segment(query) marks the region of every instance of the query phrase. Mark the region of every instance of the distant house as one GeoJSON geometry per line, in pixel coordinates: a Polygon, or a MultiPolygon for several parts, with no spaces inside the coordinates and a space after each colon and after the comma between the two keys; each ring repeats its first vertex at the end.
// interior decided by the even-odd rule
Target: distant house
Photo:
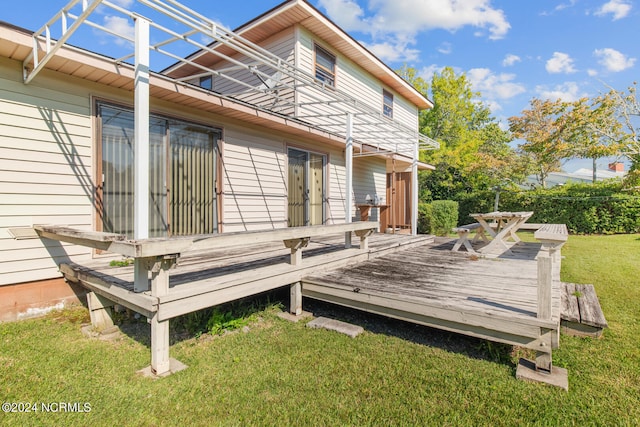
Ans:
{"type": "MultiPolygon", "coordinates": [[[[548,188],[569,183],[593,183],[593,169],[581,168],[571,172],[551,172],[546,179],[546,184],[548,188]]],[[[626,174],[623,163],[616,162],[609,164],[609,169],[596,169],[596,180],[600,181],[612,179],[622,179],[626,174]]],[[[528,176],[524,185],[525,188],[537,187],[541,185],[536,174],[528,176]]]]}
{"type": "MultiPolygon", "coordinates": [[[[191,18],[182,34],[165,33],[164,38],[151,39],[153,53],[169,50],[163,41],[172,38],[174,43],[192,42],[191,54],[185,58],[173,57],[175,64],[148,75],[149,98],[134,99],[135,72],[131,57],[116,60],[92,51],[46,40],[48,32],[34,36],[31,32],[0,21],[0,322],[27,317],[76,298],[83,291],[64,282],[56,266],[61,261],[106,256],[86,248],[37,238],[28,231],[34,224],[57,224],[134,236],[134,138],[140,108],[149,110],[148,219],[148,236],[203,234],[339,223],[359,219],[358,207],[376,199],[380,207],[370,214],[381,221],[383,230],[417,232],[417,170],[431,167],[416,160],[419,147],[433,148],[438,145],[418,132],[418,112],[433,107],[431,102],[305,0],[289,0],[231,32],[200,17],[191,18]],[[205,36],[214,41],[202,46],[205,36]]],[[[182,14],[163,10],[164,16],[183,26],[182,14]]],[[[132,13],[119,11],[126,19],[145,21],[132,13]]],[[[142,36],[134,42],[144,48],[146,42],[142,36]]]]}

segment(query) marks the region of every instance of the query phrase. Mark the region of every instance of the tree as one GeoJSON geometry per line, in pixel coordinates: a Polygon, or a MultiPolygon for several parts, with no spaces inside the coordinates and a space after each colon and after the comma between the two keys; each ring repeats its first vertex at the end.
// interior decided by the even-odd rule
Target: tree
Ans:
{"type": "Polygon", "coordinates": [[[516,138],[524,138],[525,142],[519,145],[520,150],[529,157],[534,166],[539,180],[543,187],[546,187],[546,180],[550,172],[560,170],[562,159],[570,156],[570,146],[571,130],[568,125],[569,117],[566,113],[569,104],[560,100],[553,101],[534,98],[530,101],[531,109],[522,111],[522,116],[514,116],[509,118],[510,130],[516,138]]]}
{"type": "Polygon", "coordinates": [[[622,147],[620,142],[624,140],[624,135],[621,122],[617,119],[615,98],[610,93],[591,100],[587,98],[582,98],[570,105],[571,109],[567,111],[568,117],[567,121],[570,135],[570,151],[573,157],[593,159],[593,182],[597,181],[596,168],[597,159],[619,153],[622,147]]]}
{"type": "Polygon", "coordinates": [[[513,139],[510,133],[504,131],[495,123],[491,123],[481,129],[483,142],[479,148],[474,161],[470,164],[468,168],[475,183],[475,188],[507,187],[522,183],[532,171],[527,158],[518,154],[509,144],[513,139]]]}
{"type": "MultiPolygon", "coordinates": [[[[421,112],[420,121],[421,132],[438,141],[441,146],[437,151],[421,152],[421,160],[434,165],[436,170],[421,177],[422,197],[432,199],[453,199],[457,193],[478,188],[487,188],[498,183],[503,178],[495,173],[494,165],[501,162],[508,163],[508,157],[515,154],[508,144],[511,140],[510,134],[500,128],[491,116],[489,108],[479,101],[480,93],[473,91],[465,74],[456,75],[452,68],[446,67],[439,73],[434,74],[431,83],[431,93],[435,108],[421,112]]],[[[415,77],[406,66],[401,72],[415,77]]],[[[428,87],[423,80],[422,88],[428,87]]],[[[414,78],[414,82],[421,82],[414,78]]]]}
{"type": "Polygon", "coordinates": [[[397,70],[398,75],[413,86],[417,90],[426,97],[428,97],[429,86],[428,82],[418,75],[418,71],[414,68],[410,67],[405,64],[401,69],[397,70]]]}
{"type": "Polygon", "coordinates": [[[634,171],[640,170],[640,105],[637,94],[637,83],[635,81],[628,89],[628,93],[623,92],[612,89],[606,94],[601,96],[596,99],[597,103],[615,111],[615,115],[621,126],[613,132],[609,125],[598,126],[594,129],[604,138],[608,138],[613,141],[616,141],[620,148],[622,154],[628,157],[632,164],[631,169],[634,171]]]}

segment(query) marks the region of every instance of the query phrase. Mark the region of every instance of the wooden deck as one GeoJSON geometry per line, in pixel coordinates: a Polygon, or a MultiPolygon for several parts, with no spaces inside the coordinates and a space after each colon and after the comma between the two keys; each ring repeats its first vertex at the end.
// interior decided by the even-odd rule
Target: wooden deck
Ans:
{"type": "Polygon", "coordinates": [[[291,290],[291,314],[302,314],[302,297],[309,297],[450,331],[537,350],[536,368],[551,372],[551,351],[558,346],[561,308],[559,268],[559,246],[548,249],[537,243],[521,243],[512,247],[508,257],[483,258],[463,252],[452,252],[453,240],[435,244],[432,236],[416,236],[370,233],[377,223],[359,223],[221,235],[138,241],[127,240],[122,236],[75,230],[62,227],[37,227],[40,236],[85,245],[135,258],[135,266],[113,267],[109,265],[113,257],[98,257],[81,265],[69,262],[59,265],[67,280],[82,284],[90,290],[90,310],[94,325],[109,319],[110,306],[117,303],[145,315],[151,322],[151,370],[158,375],[170,373],[168,323],[173,317],[288,285],[291,290]],[[360,247],[345,248],[345,230],[360,237],[360,247]]]}
{"type": "Polygon", "coordinates": [[[520,244],[512,248],[515,256],[502,258],[480,258],[459,252],[451,252],[452,242],[444,244],[431,244],[399,250],[385,256],[353,266],[305,276],[302,282],[303,295],[317,299],[450,331],[539,350],[546,346],[557,347],[557,332],[560,320],[560,306],[559,269],[555,269],[552,291],[551,318],[538,318],[538,266],[536,258],[542,246],[536,243],[520,244]]]}
{"type": "Polygon", "coordinates": [[[169,270],[169,287],[167,295],[153,296],[151,291],[134,292],[134,266],[116,267],[110,266],[113,257],[96,258],[81,265],[70,263],[61,264],[60,269],[68,280],[78,282],[93,291],[115,302],[149,317],[156,311],[161,321],[202,309],[298,282],[306,275],[318,270],[325,270],[363,261],[383,255],[400,248],[433,242],[433,236],[405,236],[386,234],[374,234],[370,238],[367,251],[362,251],[357,247],[345,250],[343,238],[332,236],[312,240],[304,252],[304,263],[295,267],[289,263],[291,251],[280,244],[266,243],[219,249],[200,250],[189,252],[180,257],[176,265],[169,270]]]}

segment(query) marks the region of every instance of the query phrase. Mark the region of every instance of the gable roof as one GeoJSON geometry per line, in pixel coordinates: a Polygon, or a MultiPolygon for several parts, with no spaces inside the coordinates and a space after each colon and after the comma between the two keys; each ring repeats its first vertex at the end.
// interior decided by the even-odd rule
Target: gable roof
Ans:
{"type": "MultiPolygon", "coordinates": [[[[368,72],[376,78],[421,109],[433,108],[433,103],[378,58],[305,0],[288,0],[237,28],[234,33],[256,44],[287,28],[300,24],[325,41],[338,51],[368,72]]],[[[197,73],[200,69],[184,63],[179,63],[166,69],[162,72],[178,78],[197,73]]],[[[187,57],[191,61],[210,66],[217,59],[203,51],[198,51],[187,57]]],[[[218,49],[227,54],[234,53],[230,48],[213,43],[209,46],[213,49],[218,49]]]]}

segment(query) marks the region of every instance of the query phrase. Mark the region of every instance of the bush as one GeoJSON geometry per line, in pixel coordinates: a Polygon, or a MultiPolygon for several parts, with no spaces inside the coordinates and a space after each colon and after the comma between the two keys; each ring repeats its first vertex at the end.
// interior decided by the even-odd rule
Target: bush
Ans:
{"type": "Polygon", "coordinates": [[[458,202],[447,200],[441,200],[439,201],[433,201],[430,205],[429,220],[430,232],[438,236],[444,236],[448,235],[452,228],[457,226],[458,220],[458,202]]]}
{"type": "Polygon", "coordinates": [[[428,203],[418,203],[418,234],[429,234],[431,231],[430,219],[431,213],[431,205],[428,203]]]}
{"type": "MultiPolygon", "coordinates": [[[[501,192],[499,209],[503,211],[532,211],[535,213],[528,222],[537,223],[565,223],[572,234],[599,234],[632,233],[640,232],[640,192],[624,190],[619,182],[603,182],[594,184],[569,184],[546,189],[505,191],[501,192]]],[[[496,193],[489,191],[479,191],[459,195],[459,223],[464,224],[474,222],[469,213],[492,211],[496,193]]]]}

